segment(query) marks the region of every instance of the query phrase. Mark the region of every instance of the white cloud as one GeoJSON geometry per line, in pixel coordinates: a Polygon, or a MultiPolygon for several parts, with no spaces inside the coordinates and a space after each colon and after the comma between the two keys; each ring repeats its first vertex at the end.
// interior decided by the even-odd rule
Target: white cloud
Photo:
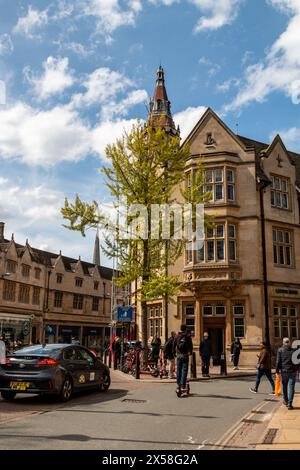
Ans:
{"type": "Polygon", "coordinates": [[[110,43],[112,40],[111,34],[118,28],[122,26],[133,26],[135,23],[136,17],[142,8],[142,4],[140,0],[132,0],[127,2],[127,9],[122,8],[119,0],[85,0],[83,4],[82,14],[96,18],[96,32],[105,36],[107,42],[110,43]]]}
{"type": "Polygon", "coordinates": [[[29,38],[33,38],[35,33],[36,29],[40,28],[48,23],[49,18],[48,17],[48,10],[39,11],[29,6],[26,16],[20,17],[17,23],[13,29],[13,32],[19,34],[26,36],[29,38]]]}
{"type": "Polygon", "coordinates": [[[148,104],[149,100],[148,95],[146,91],[141,89],[139,89],[131,92],[122,100],[116,103],[114,102],[107,103],[106,105],[102,106],[101,113],[102,120],[106,121],[115,117],[116,118],[120,116],[126,116],[132,107],[142,103],[148,104]]]}
{"type": "Polygon", "coordinates": [[[66,106],[58,106],[46,111],[35,109],[20,102],[12,106],[0,111],[0,157],[7,159],[19,158],[23,162],[29,165],[40,165],[46,167],[52,166],[62,161],[77,161],[86,156],[90,149],[89,137],[90,138],[88,126],[81,119],[77,112],[66,106]]]}
{"type": "Polygon", "coordinates": [[[0,36],[0,56],[8,55],[12,53],[14,48],[12,40],[10,35],[8,34],[3,34],[1,35],[0,36]]]}
{"type": "Polygon", "coordinates": [[[87,79],[83,82],[83,86],[86,90],[85,93],[75,95],[73,98],[74,105],[78,106],[84,104],[88,106],[98,103],[99,105],[104,103],[115,97],[118,93],[122,92],[132,85],[133,87],[133,82],[125,76],[119,72],[110,70],[111,69],[105,67],[97,69],[87,77],[87,79]]]}
{"type": "Polygon", "coordinates": [[[275,131],[270,134],[270,138],[271,142],[274,138],[278,133],[281,137],[286,147],[291,151],[300,152],[300,128],[295,127],[291,127],[293,128],[277,131],[275,131]]]}
{"type": "Polygon", "coordinates": [[[291,100],[295,104],[300,104],[300,57],[299,53],[300,47],[300,4],[299,0],[270,0],[271,5],[283,11],[292,15],[292,16],[285,31],[279,37],[272,46],[266,55],[265,59],[257,63],[246,68],[244,80],[236,97],[229,105],[225,106],[224,112],[242,107],[253,101],[262,103],[271,92],[278,90],[283,91],[291,100]]]}
{"type": "Polygon", "coordinates": [[[199,106],[197,107],[189,107],[182,111],[175,114],[174,119],[175,124],[180,126],[181,136],[182,140],[184,140],[192,130],[202,116],[205,112],[207,108],[203,106],[199,106]]]}
{"type": "Polygon", "coordinates": [[[115,142],[117,138],[121,138],[124,133],[124,131],[129,132],[133,125],[137,123],[137,120],[133,119],[129,120],[123,120],[102,122],[91,132],[92,144],[94,151],[103,156],[105,155],[105,150],[106,146],[115,142]]]}
{"type": "Polygon", "coordinates": [[[43,64],[44,73],[40,76],[32,75],[30,68],[26,67],[24,71],[25,76],[29,83],[33,86],[34,92],[37,98],[42,101],[54,95],[62,93],[66,89],[70,87],[74,84],[74,78],[72,72],[69,71],[69,62],[68,58],[55,58],[50,55],[43,64]]]}
{"type": "Polygon", "coordinates": [[[232,23],[236,19],[239,9],[242,0],[188,0],[192,3],[197,7],[203,12],[205,16],[202,16],[197,23],[195,30],[196,33],[208,30],[215,30],[219,28],[232,23]]]}

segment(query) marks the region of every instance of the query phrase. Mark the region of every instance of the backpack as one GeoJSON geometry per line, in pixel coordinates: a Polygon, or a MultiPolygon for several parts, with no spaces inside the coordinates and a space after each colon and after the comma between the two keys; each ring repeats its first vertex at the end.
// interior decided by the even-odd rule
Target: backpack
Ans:
{"type": "Polygon", "coordinates": [[[183,335],[179,337],[177,341],[177,348],[179,352],[179,353],[183,354],[187,354],[189,351],[189,346],[187,338],[187,335],[183,335]]]}

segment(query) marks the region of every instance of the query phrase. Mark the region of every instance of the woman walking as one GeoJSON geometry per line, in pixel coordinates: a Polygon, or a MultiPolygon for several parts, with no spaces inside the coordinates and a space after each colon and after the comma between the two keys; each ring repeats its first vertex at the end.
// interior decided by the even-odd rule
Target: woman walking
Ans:
{"type": "Polygon", "coordinates": [[[253,393],[257,393],[262,376],[265,374],[271,385],[272,389],[271,395],[275,395],[275,385],[274,381],[272,377],[271,366],[271,355],[270,351],[265,342],[261,342],[260,347],[260,354],[258,355],[257,372],[256,383],[254,388],[248,389],[253,393]]]}
{"type": "Polygon", "coordinates": [[[234,342],[232,343],[231,348],[232,361],[234,366],[234,370],[238,370],[238,366],[240,355],[242,349],[242,345],[239,338],[235,338],[234,342]]]}

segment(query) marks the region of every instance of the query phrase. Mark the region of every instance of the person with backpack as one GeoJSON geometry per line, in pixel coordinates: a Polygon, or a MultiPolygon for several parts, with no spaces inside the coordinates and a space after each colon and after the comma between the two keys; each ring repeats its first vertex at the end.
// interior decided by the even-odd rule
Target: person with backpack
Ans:
{"type": "Polygon", "coordinates": [[[175,373],[175,344],[176,332],[172,331],[171,336],[167,341],[164,347],[164,358],[168,361],[169,371],[168,375],[169,379],[173,379],[176,378],[175,373]]]}
{"type": "Polygon", "coordinates": [[[209,336],[207,332],[205,332],[204,335],[204,339],[201,341],[199,351],[202,362],[202,376],[205,377],[210,377],[209,372],[210,360],[212,353],[212,347],[211,342],[209,338],[209,336]]]}
{"type": "Polygon", "coordinates": [[[187,327],[184,323],[175,339],[175,348],[177,360],[177,388],[176,392],[178,397],[184,397],[188,394],[184,391],[186,388],[186,384],[188,372],[189,360],[189,355],[191,355],[193,351],[193,345],[190,333],[187,327]]]}

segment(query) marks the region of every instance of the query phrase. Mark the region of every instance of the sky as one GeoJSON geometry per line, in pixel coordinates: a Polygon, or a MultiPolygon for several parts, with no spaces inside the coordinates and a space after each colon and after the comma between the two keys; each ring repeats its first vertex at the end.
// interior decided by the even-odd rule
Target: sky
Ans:
{"type": "MultiPolygon", "coordinates": [[[[31,246],[91,261],[95,232],[90,230],[85,238],[64,228],[60,212],[65,196],[73,200],[77,193],[85,201],[109,202],[110,198],[100,168],[107,164],[105,157],[105,146],[113,142],[138,119],[146,119],[149,100],[153,93],[157,68],[161,63],[165,70],[166,84],[175,122],[180,125],[183,138],[190,132],[208,106],[218,113],[228,126],[239,134],[268,143],[279,132],[288,149],[300,152],[300,0],[30,0],[0,0],[0,220],[5,222],[7,239],[13,233],[17,242],[24,243],[27,238],[31,246]]],[[[109,266],[111,262],[102,256],[102,263],[109,266]]]]}

